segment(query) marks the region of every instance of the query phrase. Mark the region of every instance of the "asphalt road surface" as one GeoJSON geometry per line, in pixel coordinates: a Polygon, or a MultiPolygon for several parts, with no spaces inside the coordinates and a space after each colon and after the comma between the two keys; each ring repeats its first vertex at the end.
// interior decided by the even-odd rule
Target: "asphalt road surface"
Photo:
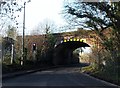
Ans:
{"type": "Polygon", "coordinates": [[[12,78],[3,80],[2,84],[3,86],[3,88],[6,86],[7,88],[7,86],[13,88],[13,86],[18,86],[14,88],[20,87],[24,87],[26,88],[27,86],[35,88],[33,87],[48,87],[46,88],[52,87],[50,88],[57,87],[66,88],[70,87],[72,88],[76,87],[81,88],[117,88],[116,86],[94,78],[85,74],[81,73],[80,72],[80,67],[60,67],[62,68],[58,68],[42,71],[37,72],[25,75],[12,78]]]}

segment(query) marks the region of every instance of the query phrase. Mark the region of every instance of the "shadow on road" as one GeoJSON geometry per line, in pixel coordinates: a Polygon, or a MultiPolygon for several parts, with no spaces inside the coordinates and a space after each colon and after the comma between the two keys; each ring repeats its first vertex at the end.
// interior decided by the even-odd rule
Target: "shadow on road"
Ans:
{"type": "Polygon", "coordinates": [[[91,65],[88,63],[79,63],[75,64],[64,65],[61,67],[85,67],[91,65]]]}

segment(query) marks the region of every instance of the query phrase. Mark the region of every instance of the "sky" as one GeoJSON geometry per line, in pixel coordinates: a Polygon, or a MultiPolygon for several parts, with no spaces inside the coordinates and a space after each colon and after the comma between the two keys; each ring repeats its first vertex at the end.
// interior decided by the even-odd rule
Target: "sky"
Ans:
{"type": "MultiPolygon", "coordinates": [[[[25,15],[26,13],[25,18],[25,29],[26,27],[25,32],[26,34],[30,34],[31,30],[35,29],[36,25],[37,27],[39,23],[44,21],[46,19],[53,21],[54,23],[60,27],[65,25],[66,24],[65,19],[64,20],[61,14],[61,12],[63,8],[63,1],[65,0],[30,0],[32,1],[26,4],[25,15]]],[[[18,19],[21,25],[21,26],[18,31],[19,31],[20,34],[22,34],[22,27],[23,17],[23,13],[24,12],[20,13],[20,15],[19,19],[18,19]]]]}
{"type": "MultiPolygon", "coordinates": [[[[26,35],[31,33],[31,31],[37,27],[39,23],[45,21],[43,20],[48,19],[52,21],[57,25],[59,26],[57,27],[61,27],[67,25],[68,25],[63,17],[62,18],[61,12],[63,9],[63,5],[65,0],[30,0],[32,1],[26,4],[26,9],[25,14],[26,12],[25,21],[26,19],[25,24],[25,33],[26,35]]],[[[23,8],[21,13],[19,13],[19,18],[17,18],[17,19],[19,23],[18,33],[21,34],[22,34],[23,24],[23,8]]],[[[23,6],[23,2],[25,1],[29,1],[27,0],[18,0],[23,6]]],[[[70,1],[70,2],[73,0],[67,0],[65,1],[70,1]]],[[[7,23],[9,23],[8,20],[7,23]]],[[[71,30],[66,30],[69,31],[71,30]]],[[[1,31],[0,33],[2,33],[1,31]]]]}

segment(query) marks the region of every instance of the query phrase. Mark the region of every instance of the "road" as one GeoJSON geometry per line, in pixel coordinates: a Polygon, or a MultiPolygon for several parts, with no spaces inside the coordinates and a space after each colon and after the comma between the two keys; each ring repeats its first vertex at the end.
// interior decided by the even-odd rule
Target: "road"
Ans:
{"type": "Polygon", "coordinates": [[[100,80],[98,80],[92,77],[82,73],[80,73],[80,67],[62,67],[60,68],[56,68],[48,70],[42,71],[37,72],[25,75],[12,78],[3,80],[3,86],[10,86],[8,87],[12,86],[12,87],[13,88],[13,86],[17,86],[22,87],[22,88],[26,86],[26,87],[29,86],[29,87],[32,86],[33,88],[36,87],[43,87],[47,86],[47,88],[51,86],[52,86],[52,88],[56,86],[62,86],[62,88],[65,87],[65,88],[70,87],[88,88],[111,88],[109,87],[114,88],[112,87],[118,88],[116,87],[115,86],[108,83],[104,82],[100,80]]]}

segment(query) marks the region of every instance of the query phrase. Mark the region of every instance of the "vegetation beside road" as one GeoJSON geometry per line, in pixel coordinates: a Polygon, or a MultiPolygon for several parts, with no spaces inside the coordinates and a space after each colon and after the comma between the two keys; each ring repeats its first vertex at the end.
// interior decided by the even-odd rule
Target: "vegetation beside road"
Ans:
{"type": "Polygon", "coordinates": [[[10,73],[23,71],[34,70],[38,69],[45,68],[52,66],[53,66],[53,64],[47,63],[43,62],[45,63],[37,62],[35,63],[31,61],[27,61],[27,63],[26,64],[22,66],[19,64],[15,64],[15,63],[11,65],[2,64],[2,73],[5,74],[10,73]]]}
{"type": "Polygon", "coordinates": [[[96,67],[91,65],[89,66],[83,67],[81,70],[81,72],[88,74],[99,79],[101,79],[109,82],[117,85],[120,85],[120,77],[119,73],[117,73],[119,69],[120,72],[120,67],[117,67],[116,65],[116,69],[113,67],[111,68],[110,66],[108,69],[108,67],[105,69],[100,69],[102,70],[96,69],[96,67]],[[115,71],[114,70],[117,70],[117,72],[115,71]]]}
{"type": "Polygon", "coordinates": [[[32,39],[28,39],[30,41],[27,41],[27,36],[25,39],[24,54],[24,60],[21,59],[22,55],[21,56],[22,51],[21,53],[22,35],[21,37],[17,36],[16,29],[14,27],[10,26],[8,28],[7,33],[7,37],[6,37],[2,39],[3,49],[3,58],[2,62],[3,64],[2,66],[3,74],[8,73],[19,71],[30,70],[32,70],[44,67],[48,67],[53,65],[52,62],[52,56],[54,47],[56,40],[56,39],[50,32],[52,26],[48,23],[45,23],[43,29],[44,30],[46,34],[44,35],[40,35],[42,36],[41,38],[43,39],[38,38],[34,38],[37,36],[33,35],[32,39]],[[27,46],[32,44],[30,43],[34,44],[32,43],[38,43],[35,50],[31,49],[34,47],[29,47],[27,46]],[[34,57],[33,53],[34,51],[36,52],[35,57],[34,57]],[[23,60],[23,65],[21,65],[21,63],[23,60]],[[14,47],[13,48],[10,46],[14,45],[14,47]],[[11,56],[11,51],[12,52],[15,52],[13,53],[12,54],[11,56]],[[41,46],[38,45],[41,44],[41,46]],[[39,40],[41,41],[38,41],[39,40]],[[29,43],[31,44],[28,44],[29,43]]]}

